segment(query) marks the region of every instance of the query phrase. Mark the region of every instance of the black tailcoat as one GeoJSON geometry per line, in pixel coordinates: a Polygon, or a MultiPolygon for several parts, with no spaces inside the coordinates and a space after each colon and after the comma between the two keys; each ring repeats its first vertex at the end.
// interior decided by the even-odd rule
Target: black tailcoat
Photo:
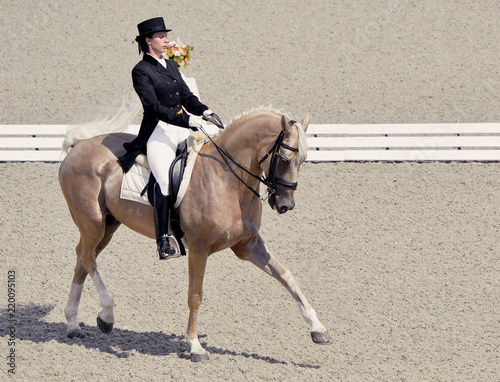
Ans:
{"type": "Polygon", "coordinates": [[[139,97],[143,106],[144,112],[138,136],[132,142],[123,144],[128,153],[118,159],[125,173],[129,170],[139,153],[146,153],[146,143],[160,120],[173,125],[189,128],[189,116],[185,111],[200,116],[208,107],[202,103],[190,90],[183,79],[175,63],[167,59],[166,69],[152,56],[145,53],[143,59],[132,69],[133,86],[139,97]]]}

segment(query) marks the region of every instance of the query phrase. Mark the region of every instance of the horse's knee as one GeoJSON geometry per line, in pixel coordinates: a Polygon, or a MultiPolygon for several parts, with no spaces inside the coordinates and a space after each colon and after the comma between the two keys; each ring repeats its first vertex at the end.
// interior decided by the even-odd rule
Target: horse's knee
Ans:
{"type": "Polygon", "coordinates": [[[199,308],[202,302],[202,293],[196,293],[194,294],[190,294],[188,297],[188,305],[189,309],[193,310],[194,309],[195,310],[199,308]]]}

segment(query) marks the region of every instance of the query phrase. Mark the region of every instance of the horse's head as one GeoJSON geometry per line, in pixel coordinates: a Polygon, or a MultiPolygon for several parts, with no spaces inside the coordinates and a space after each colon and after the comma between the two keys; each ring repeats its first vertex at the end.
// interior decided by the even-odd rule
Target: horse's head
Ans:
{"type": "Polygon", "coordinates": [[[269,194],[268,202],[271,207],[281,214],[293,209],[295,205],[294,198],[294,191],[297,187],[297,179],[300,166],[305,161],[307,153],[307,144],[305,134],[311,119],[311,114],[309,110],[305,115],[300,126],[293,120],[288,121],[283,115],[281,118],[281,131],[274,145],[265,157],[261,161],[264,168],[269,194]],[[263,162],[267,162],[266,167],[263,162]]]}

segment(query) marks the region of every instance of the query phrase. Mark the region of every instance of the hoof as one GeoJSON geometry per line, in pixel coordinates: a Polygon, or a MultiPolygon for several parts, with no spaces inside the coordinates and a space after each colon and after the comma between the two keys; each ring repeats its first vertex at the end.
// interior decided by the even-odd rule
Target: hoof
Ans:
{"type": "Polygon", "coordinates": [[[82,339],[86,337],[86,335],[80,330],[75,330],[67,333],[67,337],[71,339],[75,338],[79,338],[82,339]]]}
{"type": "Polygon", "coordinates": [[[197,353],[192,353],[191,356],[191,361],[194,362],[200,362],[204,361],[209,360],[209,356],[208,353],[199,354],[197,353]]]}
{"type": "Polygon", "coordinates": [[[97,318],[97,323],[99,328],[103,333],[108,334],[112,331],[113,327],[113,323],[111,323],[109,324],[100,319],[99,315],[97,318]]]}
{"type": "Polygon", "coordinates": [[[311,336],[314,343],[319,344],[327,345],[332,343],[332,339],[328,332],[311,332],[311,336]]]}

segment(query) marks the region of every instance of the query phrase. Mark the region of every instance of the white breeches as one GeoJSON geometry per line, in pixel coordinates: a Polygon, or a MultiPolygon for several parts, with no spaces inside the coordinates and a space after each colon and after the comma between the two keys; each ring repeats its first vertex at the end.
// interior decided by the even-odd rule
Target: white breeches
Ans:
{"type": "MultiPolygon", "coordinates": [[[[150,168],[158,183],[163,194],[168,196],[169,192],[169,174],[170,166],[176,156],[177,146],[191,134],[192,130],[174,125],[171,125],[160,121],[154,130],[147,143],[147,157],[150,168]]],[[[218,133],[218,128],[212,124],[204,123],[203,128],[208,134],[213,136],[218,133]]]]}
{"type": "Polygon", "coordinates": [[[157,181],[163,194],[168,196],[169,192],[169,172],[170,166],[176,155],[177,145],[188,137],[191,132],[190,129],[164,123],[165,122],[160,121],[154,130],[147,143],[147,157],[151,170],[157,181]]]}

